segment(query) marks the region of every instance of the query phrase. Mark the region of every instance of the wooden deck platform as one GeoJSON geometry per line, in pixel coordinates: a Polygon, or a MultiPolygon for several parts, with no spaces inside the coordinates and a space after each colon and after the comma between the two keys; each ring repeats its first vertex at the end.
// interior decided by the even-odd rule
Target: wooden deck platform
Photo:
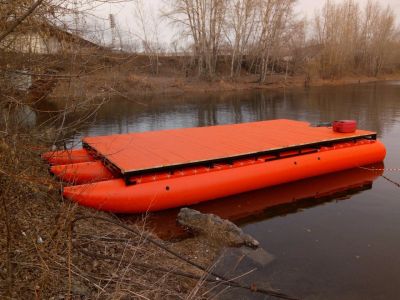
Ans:
{"type": "Polygon", "coordinates": [[[124,175],[130,175],[139,173],[195,164],[204,163],[271,153],[282,151],[327,145],[337,142],[363,138],[376,139],[376,132],[358,130],[353,133],[337,133],[326,127],[312,127],[309,123],[282,119],[276,120],[229,125],[156,131],[84,138],[83,143],[84,147],[96,153],[124,175]]]}

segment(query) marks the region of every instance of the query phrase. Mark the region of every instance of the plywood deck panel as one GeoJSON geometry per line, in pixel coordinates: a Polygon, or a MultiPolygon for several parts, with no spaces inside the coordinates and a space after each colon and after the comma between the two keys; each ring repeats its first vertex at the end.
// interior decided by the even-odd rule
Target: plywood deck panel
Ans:
{"type": "Polygon", "coordinates": [[[353,133],[335,133],[331,128],[323,127],[311,127],[310,123],[283,119],[276,120],[228,125],[155,131],[95,137],[89,137],[82,139],[85,147],[91,148],[120,170],[122,174],[155,169],[171,166],[187,165],[193,163],[211,161],[226,158],[231,158],[299,146],[303,146],[330,141],[337,141],[345,139],[374,135],[375,132],[359,130],[353,133]]]}

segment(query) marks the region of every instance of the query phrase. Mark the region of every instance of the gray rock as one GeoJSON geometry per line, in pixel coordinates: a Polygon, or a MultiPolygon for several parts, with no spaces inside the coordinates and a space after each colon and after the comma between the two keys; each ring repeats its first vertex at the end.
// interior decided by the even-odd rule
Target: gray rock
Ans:
{"type": "Polygon", "coordinates": [[[245,245],[256,249],[259,245],[259,242],[249,235],[244,233],[240,228],[228,220],[221,219],[220,217],[213,214],[204,214],[195,210],[187,208],[182,208],[177,217],[178,224],[188,228],[198,234],[203,235],[212,240],[215,240],[230,246],[238,246],[245,245]]]}

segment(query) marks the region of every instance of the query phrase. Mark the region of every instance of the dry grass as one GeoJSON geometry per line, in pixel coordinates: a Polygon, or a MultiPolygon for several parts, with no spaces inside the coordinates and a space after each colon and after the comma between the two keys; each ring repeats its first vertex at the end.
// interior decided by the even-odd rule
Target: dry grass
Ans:
{"type": "MultiPolygon", "coordinates": [[[[171,299],[201,298],[203,272],[169,254],[148,241],[149,232],[146,227],[132,224],[141,235],[137,236],[115,224],[93,219],[84,220],[77,222],[73,232],[71,226],[77,215],[98,216],[119,221],[115,216],[83,208],[63,199],[60,194],[61,183],[50,177],[46,166],[40,158],[40,154],[49,149],[51,144],[63,144],[64,138],[89,122],[103,102],[107,100],[111,94],[109,90],[93,92],[93,97],[86,98],[74,87],[74,82],[81,81],[84,89],[88,89],[86,80],[89,76],[75,77],[57,77],[58,85],[62,82],[66,83],[64,93],[65,99],[59,98],[52,111],[45,111],[50,114],[46,120],[29,129],[17,117],[19,108],[41,112],[41,102],[45,96],[32,100],[27,94],[17,93],[8,85],[9,81],[7,76],[0,72],[0,93],[2,97],[0,101],[0,299],[7,299],[137,299],[171,299]]],[[[87,61],[85,75],[99,69],[105,70],[109,64],[118,69],[118,60],[109,62],[112,58],[102,56],[87,61]]],[[[52,63],[32,70],[40,74],[47,68],[55,66],[57,70],[73,74],[73,70],[68,70],[66,61],[55,57],[52,63]]],[[[128,79],[141,87],[149,85],[145,76],[134,76],[128,79]]],[[[104,76],[104,83],[112,89],[118,80],[104,76]]],[[[186,254],[191,252],[189,248],[182,249],[177,245],[169,245],[178,252],[182,251],[186,254]]],[[[10,62],[11,58],[7,57],[0,65],[10,62]]],[[[202,262],[208,262],[212,256],[208,255],[202,262]]],[[[38,58],[39,62],[46,61],[46,57],[38,58]]],[[[80,64],[76,61],[70,65],[80,64]]]]}
{"type": "Polygon", "coordinates": [[[60,183],[49,177],[45,166],[38,155],[42,150],[35,147],[34,133],[3,135],[0,139],[0,250],[0,298],[5,299],[163,299],[201,299],[202,281],[197,280],[205,273],[194,269],[154,245],[148,241],[146,228],[132,225],[140,235],[136,236],[116,225],[96,219],[86,219],[76,223],[72,231],[71,222],[79,215],[93,215],[119,221],[116,217],[80,207],[62,199],[59,193],[60,183]],[[178,274],[182,272],[193,274],[194,279],[178,274]]]}

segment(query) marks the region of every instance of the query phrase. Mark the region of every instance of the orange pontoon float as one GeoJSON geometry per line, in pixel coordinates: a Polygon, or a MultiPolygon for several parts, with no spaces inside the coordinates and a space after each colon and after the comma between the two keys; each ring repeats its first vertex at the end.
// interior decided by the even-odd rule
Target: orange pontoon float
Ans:
{"type": "Polygon", "coordinates": [[[119,213],[133,213],[160,210],[199,203],[205,201],[320,175],[358,167],[383,161],[386,153],[384,145],[376,139],[376,132],[353,129],[349,132],[338,132],[329,127],[312,127],[309,123],[289,120],[273,120],[240,124],[156,131],[86,138],[83,139],[83,149],[69,155],[56,152],[44,154],[44,158],[53,157],[67,158],[60,165],[50,161],[54,166],[50,170],[62,180],[79,184],[65,187],[63,193],[65,197],[86,206],[119,213]]]}
{"type": "MultiPolygon", "coordinates": [[[[333,201],[338,201],[349,200],[349,196],[372,188],[374,181],[383,174],[384,164],[380,163],[368,167],[377,171],[372,171],[360,168],[355,168],[339,172],[329,174],[249,192],[220,199],[213,201],[208,201],[190,207],[203,213],[214,214],[224,219],[228,219],[236,224],[242,225],[282,215],[293,213],[304,209],[313,207],[333,201]]],[[[153,228],[155,233],[162,239],[173,239],[188,235],[186,231],[177,224],[176,220],[179,209],[171,209],[151,214],[146,221],[153,228]]],[[[132,216],[127,216],[126,220],[132,220],[132,216]]],[[[140,215],[135,218],[141,218],[140,215]]]]}

